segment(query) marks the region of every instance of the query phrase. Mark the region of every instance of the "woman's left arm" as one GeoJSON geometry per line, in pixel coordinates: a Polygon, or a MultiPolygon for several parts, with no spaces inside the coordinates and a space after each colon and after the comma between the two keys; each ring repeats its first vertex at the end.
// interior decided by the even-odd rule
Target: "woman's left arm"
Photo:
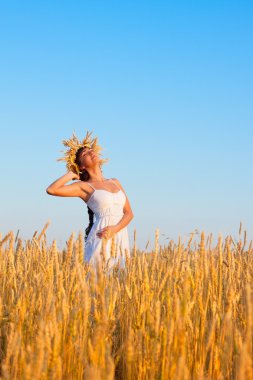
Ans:
{"type": "Polygon", "coordinates": [[[126,198],[126,202],[125,202],[123,210],[124,214],[123,216],[118,223],[112,226],[107,226],[103,228],[98,232],[97,231],[97,236],[101,237],[106,237],[106,232],[109,239],[113,234],[118,232],[129,224],[132,219],[133,219],[134,215],[131,208],[130,203],[126,194],[122,186],[119,181],[115,178],[113,178],[113,179],[124,193],[126,198]]]}
{"type": "Polygon", "coordinates": [[[128,225],[131,220],[133,219],[134,215],[131,208],[130,203],[126,194],[120,182],[115,178],[113,178],[113,179],[124,193],[126,198],[126,202],[125,202],[123,210],[124,214],[122,218],[115,226],[116,233],[117,232],[119,231],[123,228],[128,225]]]}

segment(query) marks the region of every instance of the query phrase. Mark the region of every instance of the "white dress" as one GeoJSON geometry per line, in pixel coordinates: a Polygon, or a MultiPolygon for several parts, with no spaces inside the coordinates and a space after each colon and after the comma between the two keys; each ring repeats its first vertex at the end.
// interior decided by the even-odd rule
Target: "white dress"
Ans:
{"type": "MultiPolygon", "coordinates": [[[[97,260],[102,260],[102,248],[104,249],[105,259],[109,268],[110,268],[119,261],[120,267],[125,267],[125,249],[129,257],[130,255],[130,251],[128,231],[126,226],[116,233],[109,239],[102,238],[96,235],[98,231],[105,227],[105,226],[114,225],[120,221],[124,214],[123,209],[126,199],[125,193],[121,189],[117,192],[113,192],[103,189],[95,189],[91,184],[87,182],[94,190],[90,197],[86,203],[89,208],[94,212],[94,223],[87,237],[85,244],[84,260],[91,264],[95,264],[97,260]],[[112,240],[114,240],[114,244],[112,246],[112,240]],[[113,253],[111,254],[111,248],[113,253]]],[[[117,184],[111,179],[115,185],[119,188],[117,184]]]]}

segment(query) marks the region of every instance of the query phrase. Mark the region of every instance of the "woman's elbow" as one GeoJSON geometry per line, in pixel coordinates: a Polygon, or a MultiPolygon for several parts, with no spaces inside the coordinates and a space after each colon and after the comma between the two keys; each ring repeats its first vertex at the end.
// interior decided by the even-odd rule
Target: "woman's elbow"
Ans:
{"type": "Polygon", "coordinates": [[[128,210],[124,210],[123,213],[129,217],[131,219],[133,219],[134,215],[132,211],[128,210]]]}
{"type": "Polygon", "coordinates": [[[53,190],[50,186],[46,188],[46,190],[47,194],[51,195],[55,195],[54,194],[53,190]]]}

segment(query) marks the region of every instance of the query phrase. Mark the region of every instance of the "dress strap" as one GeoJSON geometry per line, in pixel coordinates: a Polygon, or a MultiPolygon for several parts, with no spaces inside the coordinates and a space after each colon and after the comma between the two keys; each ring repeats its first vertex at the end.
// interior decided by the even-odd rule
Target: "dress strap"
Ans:
{"type": "Polygon", "coordinates": [[[116,182],[112,179],[110,180],[114,182],[113,183],[119,188],[120,191],[121,189],[116,182]]]}
{"type": "Polygon", "coordinates": [[[94,190],[96,190],[91,184],[87,182],[87,184],[91,186],[94,190]]]}

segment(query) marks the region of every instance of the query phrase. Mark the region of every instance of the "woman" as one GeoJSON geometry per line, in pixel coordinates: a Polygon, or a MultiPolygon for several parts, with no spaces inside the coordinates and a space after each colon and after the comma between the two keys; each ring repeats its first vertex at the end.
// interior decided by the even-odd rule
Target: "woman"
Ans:
{"type": "Polygon", "coordinates": [[[120,182],[115,178],[108,179],[103,176],[101,168],[102,163],[108,161],[99,159],[100,146],[97,143],[97,138],[91,140],[89,131],[81,144],[75,136],[68,140],[63,141],[64,145],[69,147],[69,150],[65,153],[65,157],[58,160],[66,160],[67,164],[68,172],[48,186],[46,190],[48,194],[56,196],[68,197],[80,197],[87,204],[89,217],[89,225],[86,230],[85,243],[85,250],[84,261],[94,264],[101,259],[101,255],[105,255],[105,260],[108,261],[108,268],[112,267],[119,259],[120,265],[125,266],[125,254],[130,255],[129,239],[128,235],[127,226],[133,218],[133,213],[127,196],[120,182]],[[65,184],[71,180],[77,180],[75,183],[68,185],[65,184]]]}

